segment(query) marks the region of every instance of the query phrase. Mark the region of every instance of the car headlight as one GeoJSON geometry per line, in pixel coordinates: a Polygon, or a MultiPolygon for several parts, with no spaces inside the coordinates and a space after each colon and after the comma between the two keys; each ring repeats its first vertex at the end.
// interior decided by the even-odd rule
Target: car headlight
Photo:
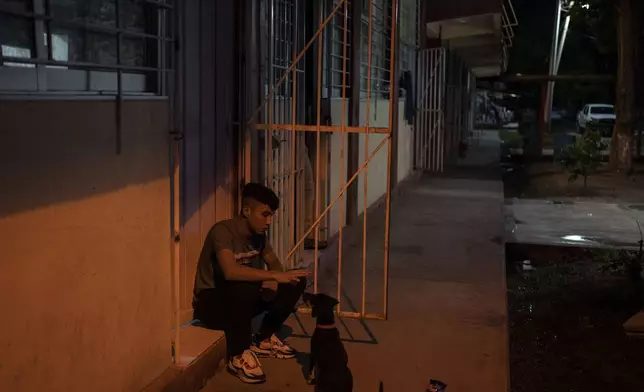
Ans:
{"type": "Polygon", "coordinates": [[[598,122],[598,120],[594,118],[590,118],[589,121],[590,123],[594,123],[598,122]]]}

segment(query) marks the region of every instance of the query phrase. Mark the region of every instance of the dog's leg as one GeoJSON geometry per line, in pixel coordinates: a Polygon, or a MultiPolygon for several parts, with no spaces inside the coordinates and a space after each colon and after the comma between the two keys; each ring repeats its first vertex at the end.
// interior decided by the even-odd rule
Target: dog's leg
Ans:
{"type": "Polygon", "coordinates": [[[311,385],[315,383],[315,363],[313,355],[309,354],[309,364],[307,380],[306,380],[309,385],[311,385]]]}

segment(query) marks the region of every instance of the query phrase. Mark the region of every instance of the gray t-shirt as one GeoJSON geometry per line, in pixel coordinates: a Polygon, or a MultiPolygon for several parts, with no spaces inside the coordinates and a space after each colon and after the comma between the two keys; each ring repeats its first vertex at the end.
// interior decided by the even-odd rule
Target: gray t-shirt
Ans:
{"type": "Polygon", "coordinates": [[[263,269],[265,264],[263,257],[264,252],[272,250],[264,235],[249,235],[245,219],[241,217],[230,219],[216,223],[207,234],[198,262],[194,286],[194,301],[201,291],[213,289],[219,284],[225,280],[221,267],[217,258],[217,253],[224,248],[232,251],[238,264],[254,268],[263,269]]]}

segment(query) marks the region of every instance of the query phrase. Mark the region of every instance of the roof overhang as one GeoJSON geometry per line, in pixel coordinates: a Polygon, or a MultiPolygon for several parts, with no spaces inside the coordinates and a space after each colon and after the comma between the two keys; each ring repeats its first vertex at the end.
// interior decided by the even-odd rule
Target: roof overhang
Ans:
{"type": "Polygon", "coordinates": [[[430,38],[440,38],[444,40],[465,39],[475,37],[490,35],[498,35],[501,29],[501,18],[500,14],[485,14],[463,17],[454,19],[430,22],[426,23],[427,36],[430,38]]]}
{"type": "MultiPolygon", "coordinates": [[[[434,40],[439,39],[442,45],[450,49],[462,58],[477,78],[499,76],[506,69],[508,48],[512,45],[512,39],[514,35],[513,27],[517,25],[516,16],[510,0],[501,1],[487,0],[477,0],[480,2],[469,2],[465,0],[451,0],[450,3],[455,2],[461,4],[457,6],[452,6],[448,9],[441,9],[442,13],[431,13],[432,9],[425,10],[425,15],[433,15],[432,19],[439,19],[441,15],[449,15],[453,17],[437,20],[426,20],[425,27],[427,38],[434,40]],[[493,11],[482,13],[473,13],[480,10],[493,11]]],[[[443,8],[445,3],[441,3],[443,8]]]]}

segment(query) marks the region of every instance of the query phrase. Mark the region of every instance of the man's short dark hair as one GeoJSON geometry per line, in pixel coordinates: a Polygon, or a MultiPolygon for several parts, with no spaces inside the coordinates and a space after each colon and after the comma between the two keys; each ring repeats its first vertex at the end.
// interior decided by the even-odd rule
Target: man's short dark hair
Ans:
{"type": "Polygon", "coordinates": [[[268,206],[275,212],[279,207],[279,199],[273,190],[261,184],[255,183],[249,183],[244,186],[242,193],[242,201],[245,205],[249,200],[254,200],[260,203],[268,206]]]}

